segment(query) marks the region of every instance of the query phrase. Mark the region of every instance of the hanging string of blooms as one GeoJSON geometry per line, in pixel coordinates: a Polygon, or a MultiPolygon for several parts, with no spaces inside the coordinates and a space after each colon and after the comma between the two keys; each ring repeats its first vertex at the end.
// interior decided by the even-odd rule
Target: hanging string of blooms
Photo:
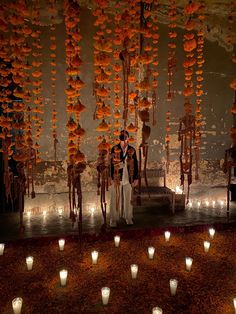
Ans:
{"type": "Polygon", "coordinates": [[[185,79],[183,94],[186,99],[184,105],[185,112],[185,116],[180,119],[179,130],[179,138],[178,138],[181,143],[180,162],[180,178],[181,184],[184,190],[185,174],[187,177],[187,204],[189,199],[190,186],[192,182],[192,168],[193,158],[192,149],[194,144],[195,134],[195,117],[192,113],[193,108],[190,99],[194,92],[193,79],[192,79],[194,71],[193,68],[197,60],[194,57],[194,50],[196,49],[197,45],[196,39],[193,31],[195,27],[195,23],[192,19],[192,15],[197,12],[199,5],[192,1],[188,1],[190,2],[184,7],[184,12],[187,17],[187,21],[185,24],[185,28],[187,31],[184,35],[183,47],[186,54],[186,59],[183,63],[185,79]]]}
{"type": "Polygon", "coordinates": [[[52,116],[51,120],[52,124],[52,135],[53,139],[54,157],[55,164],[56,166],[57,156],[57,146],[58,142],[57,133],[57,118],[56,97],[56,91],[55,87],[56,87],[55,83],[56,79],[56,48],[57,50],[55,31],[56,27],[55,26],[55,15],[56,11],[55,0],[50,0],[50,6],[49,10],[52,15],[51,16],[51,21],[50,32],[51,30],[50,39],[50,52],[51,50],[50,56],[51,62],[50,60],[51,68],[51,87],[52,107],[52,116]]]}
{"type": "MultiPolygon", "coordinates": [[[[168,25],[169,29],[168,38],[169,36],[168,49],[168,62],[167,66],[168,74],[167,87],[168,85],[167,97],[167,101],[172,103],[174,91],[173,90],[173,80],[174,74],[176,70],[176,66],[177,62],[176,57],[176,40],[177,36],[176,27],[177,12],[176,7],[176,1],[174,0],[170,0],[169,3],[170,7],[169,8],[168,14],[169,18],[169,23],[168,25]]],[[[170,121],[171,113],[169,109],[166,113],[166,134],[165,139],[166,161],[166,168],[168,174],[170,162],[170,130],[171,132],[170,121]]]]}
{"type": "Polygon", "coordinates": [[[70,214],[73,224],[75,223],[78,215],[78,225],[80,248],[82,244],[82,198],[81,179],[81,175],[86,168],[85,155],[81,152],[80,147],[82,139],[86,131],[80,126],[80,119],[81,113],[85,110],[85,106],[80,102],[80,90],[84,85],[83,81],[80,78],[80,67],[82,63],[80,56],[80,47],[78,44],[82,38],[79,30],[80,14],[80,8],[78,4],[69,0],[65,0],[64,4],[65,12],[66,40],[66,46],[67,80],[68,88],[66,89],[67,99],[67,110],[69,117],[67,124],[68,133],[68,166],[67,170],[68,178],[70,212],[70,214]]]}
{"type": "Polygon", "coordinates": [[[204,47],[205,31],[204,33],[205,10],[205,4],[202,0],[198,9],[198,13],[199,29],[197,33],[197,61],[196,80],[197,78],[196,90],[196,94],[197,98],[196,98],[195,121],[195,128],[196,126],[195,135],[195,160],[196,164],[195,171],[195,180],[199,180],[200,153],[201,137],[201,132],[202,122],[203,116],[201,111],[201,107],[203,92],[203,66],[205,61],[203,53],[204,47]]]}
{"type": "Polygon", "coordinates": [[[36,150],[36,163],[41,163],[40,152],[40,146],[39,142],[42,132],[42,126],[44,122],[41,116],[44,114],[43,106],[42,87],[42,72],[41,68],[42,62],[42,48],[40,36],[41,35],[40,24],[41,26],[40,19],[40,4],[39,0],[33,0],[33,13],[34,15],[32,23],[34,27],[31,36],[33,40],[32,44],[33,48],[32,57],[33,55],[32,68],[33,66],[32,73],[32,83],[33,87],[32,92],[34,96],[34,106],[32,109],[33,116],[32,116],[35,144],[34,146],[36,150]]]}

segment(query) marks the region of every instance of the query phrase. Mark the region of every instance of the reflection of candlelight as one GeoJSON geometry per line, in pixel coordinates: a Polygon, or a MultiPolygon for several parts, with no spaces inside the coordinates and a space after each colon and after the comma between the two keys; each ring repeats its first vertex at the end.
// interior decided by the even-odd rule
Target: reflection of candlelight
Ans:
{"type": "Polygon", "coordinates": [[[187,271],[191,271],[191,270],[193,259],[188,257],[185,259],[186,265],[186,269],[187,271]]]}
{"type": "Polygon", "coordinates": [[[119,237],[118,235],[114,237],[114,239],[115,247],[119,247],[120,241],[120,235],[119,237]]]}
{"type": "Polygon", "coordinates": [[[206,241],[204,241],[204,251],[207,252],[209,251],[210,246],[210,242],[206,241]]]}
{"type": "Polygon", "coordinates": [[[47,213],[47,211],[45,209],[43,212],[43,216],[45,217],[47,213]]]}
{"type": "Polygon", "coordinates": [[[192,202],[189,202],[189,207],[192,208],[193,204],[192,202]]]}
{"type": "Polygon", "coordinates": [[[20,314],[21,312],[22,307],[23,299],[19,297],[15,298],[12,301],[12,306],[14,314],[20,314]]]}
{"type": "Polygon", "coordinates": [[[61,286],[65,286],[67,281],[67,279],[68,271],[64,269],[65,270],[61,270],[60,273],[60,278],[61,286]]]}
{"type": "Polygon", "coordinates": [[[0,255],[3,255],[4,251],[5,245],[4,243],[0,243],[0,255]]]}
{"type": "Polygon", "coordinates": [[[64,250],[65,240],[66,239],[59,239],[58,242],[60,251],[63,251],[64,250]]]}
{"type": "Polygon", "coordinates": [[[210,228],[209,231],[210,238],[213,239],[215,234],[215,229],[214,228],[210,228]]]}
{"type": "Polygon", "coordinates": [[[93,216],[95,211],[95,208],[93,207],[91,207],[90,210],[91,215],[93,216]]]}
{"type": "Polygon", "coordinates": [[[234,298],[233,301],[234,305],[235,313],[236,314],[236,298],[234,298]]]}
{"type": "Polygon", "coordinates": [[[178,285],[178,281],[175,279],[170,279],[170,291],[172,296],[175,296],[176,294],[177,287],[178,285]]]}
{"type": "Polygon", "coordinates": [[[64,209],[59,208],[58,211],[59,216],[62,216],[63,210],[64,209]]]}
{"type": "Polygon", "coordinates": [[[107,305],[109,300],[110,292],[110,288],[107,287],[103,287],[101,290],[102,295],[102,299],[103,305],[107,305]]]}
{"type": "Polygon", "coordinates": [[[136,279],[137,277],[138,269],[138,265],[134,264],[132,264],[131,267],[131,273],[132,279],[136,279]]]}
{"type": "Polygon", "coordinates": [[[161,308],[157,307],[156,307],[152,309],[152,314],[162,314],[163,312],[161,308]]]}
{"type": "Polygon", "coordinates": [[[33,264],[33,258],[34,257],[30,256],[26,258],[27,269],[30,270],[32,270],[33,264]]]}
{"type": "Polygon", "coordinates": [[[148,253],[149,259],[153,259],[154,258],[155,248],[153,247],[149,247],[148,249],[148,253]]]}
{"type": "Polygon", "coordinates": [[[171,232],[167,231],[164,233],[165,237],[165,241],[168,242],[170,238],[170,233],[171,232]]]}
{"type": "Polygon", "coordinates": [[[97,264],[98,258],[98,252],[96,251],[92,251],[94,252],[91,252],[92,259],[92,263],[95,264],[97,264]]]}

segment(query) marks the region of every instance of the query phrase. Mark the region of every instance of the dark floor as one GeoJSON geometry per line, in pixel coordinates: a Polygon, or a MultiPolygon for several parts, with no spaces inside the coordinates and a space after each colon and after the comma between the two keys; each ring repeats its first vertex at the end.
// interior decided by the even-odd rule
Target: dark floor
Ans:
{"type": "MultiPolygon", "coordinates": [[[[236,210],[235,206],[231,206],[230,216],[227,220],[226,208],[219,205],[214,208],[212,207],[197,206],[193,207],[187,206],[185,210],[177,211],[174,216],[166,205],[155,204],[157,205],[139,207],[134,209],[134,226],[127,226],[124,221],[121,220],[118,226],[118,230],[155,228],[175,226],[189,226],[207,224],[212,224],[232,222],[236,222],[236,210]]],[[[77,233],[77,224],[73,228],[68,213],[64,211],[61,215],[57,212],[48,213],[44,216],[42,213],[29,215],[26,211],[24,215],[24,222],[25,230],[23,234],[20,234],[19,229],[19,214],[15,213],[1,214],[0,217],[0,242],[20,238],[27,238],[43,236],[56,236],[77,233]]],[[[93,215],[86,209],[84,213],[83,224],[83,231],[87,233],[99,233],[103,222],[101,212],[97,208],[93,215]]]]}

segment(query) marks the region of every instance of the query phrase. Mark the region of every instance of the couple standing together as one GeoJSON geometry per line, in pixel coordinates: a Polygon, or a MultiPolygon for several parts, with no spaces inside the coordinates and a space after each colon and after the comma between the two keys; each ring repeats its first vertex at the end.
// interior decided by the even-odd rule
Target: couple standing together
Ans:
{"type": "Polygon", "coordinates": [[[133,225],[133,205],[131,204],[132,194],[132,188],[138,185],[138,162],[136,153],[134,148],[128,144],[129,134],[126,130],[122,130],[119,137],[120,143],[112,148],[111,153],[112,158],[111,159],[111,190],[110,213],[110,227],[116,227],[118,222],[121,217],[125,219],[127,225],[133,225]],[[115,182],[114,173],[115,172],[114,165],[114,156],[115,150],[119,150],[120,154],[119,159],[120,159],[119,168],[119,182],[118,186],[115,182]],[[133,169],[129,169],[131,168],[127,161],[128,158],[132,158],[133,169]],[[134,150],[132,156],[128,154],[130,150],[134,150]]]}

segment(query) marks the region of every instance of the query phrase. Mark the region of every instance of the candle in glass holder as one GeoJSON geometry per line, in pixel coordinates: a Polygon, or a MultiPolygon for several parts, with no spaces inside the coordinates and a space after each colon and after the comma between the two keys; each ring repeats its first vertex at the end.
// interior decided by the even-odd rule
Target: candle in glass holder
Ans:
{"type": "Polygon", "coordinates": [[[115,247],[119,247],[120,241],[120,236],[116,235],[114,238],[115,247]]]}
{"type": "Polygon", "coordinates": [[[207,252],[209,251],[210,246],[210,242],[206,241],[204,241],[204,251],[207,252]]]}
{"type": "Polygon", "coordinates": [[[21,314],[23,299],[19,297],[15,298],[12,301],[12,306],[14,314],[21,314]]]}
{"type": "Polygon", "coordinates": [[[188,256],[185,260],[186,264],[186,269],[187,271],[191,271],[191,270],[193,259],[189,257],[188,256]]]}
{"type": "Polygon", "coordinates": [[[176,294],[178,283],[179,282],[175,279],[170,279],[170,291],[172,296],[175,296],[176,294]]]}
{"type": "Polygon", "coordinates": [[[234,298],[233,301],[234,305],[235,313],[236,314],[236,298],[234,298]]]}
{"type": "Polygon", "coordinates": [[[2,243],[0,245],[0,255],[3,255],[4,251],[5,245],[6,244],[2,243]]]}
{"type": "Polygon", "coordinates": [[[209,231],[210,238],[213,239],[215,234],[215,229],[214,228],[210,228],[209,231]]]}
{"type": "Polygon", "coordinates": [[[148,253],[149,259],[153,259],[154,258],[155,248],[153,247],[148,247],[148,253]]]}
{"type": "Polygon", "coordinates": [[[138,265],[134,264],[132,264],[131,267],[131,273],[132,279],[136,279],[137,278],[138,270],[138,265]]]}
{"type": "Polygon", "coordinates": [[[34,257],[30,256],[26,258],[27,269],[30,270],[32,270],[33,264],[33,258],[34,257]]]}
{"type": "Polygon", "coordinates": [[[64,249],[65,243],[65,239],[59,239],[58,242],[60,251],[63,251],[64,249]]]}
{"type": "Polygon", "coordinates": [[[92,263],[93,264],[97,264],[98,258],[98,252],[97,251],[93,251],[92,253],[91,251],[92,263]]]}
{"type": "Polygon", "coordinates": [[[165,241],[168,242],[170,238],[170,234],[171,235],[169,231],[167,231],[164,233],[165,237],[165,241]]]}
{"type": "Polygon", "coordinates": [[[159,307],[154,307],[152,310],[152,314],[162,314],[163,312],[161,308],[159,307]]]}
{"type": "Polygon", "coordinates": [[[110,288],[107,287],[103,287],[101,290],[102,295],[102,299],[103,305],[107,305],[109,300],[110,292],[110,288]]]}
{"type": "Polygon", "coordinates": [[[68,271],[64,269],[60,271],[60,280],[61,286],[66,286],[68,271]]]}

